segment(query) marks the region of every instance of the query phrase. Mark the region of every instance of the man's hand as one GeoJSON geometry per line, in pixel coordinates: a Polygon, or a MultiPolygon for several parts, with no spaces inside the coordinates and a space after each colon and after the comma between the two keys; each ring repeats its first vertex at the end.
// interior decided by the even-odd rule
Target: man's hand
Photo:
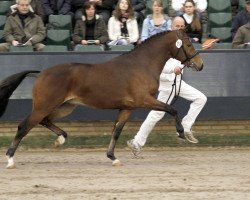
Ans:
{"type": "Polygon", "coordinates": [[[177,75],[181,74],[182,68],[178,66],[176,66],[174,70],[174,73],[177,75]]]}
{"type": "Polygon", "coordinates": [[[18,41],[14,40],[13,39],[12,44],[14,46],[16,46],[20,43],[18,41]]]}
{"type": "Polygon", "coordinates": [[[87,45],[87,41],[86,40],[82,40],[81,43],[83,45],[87,45]]]}

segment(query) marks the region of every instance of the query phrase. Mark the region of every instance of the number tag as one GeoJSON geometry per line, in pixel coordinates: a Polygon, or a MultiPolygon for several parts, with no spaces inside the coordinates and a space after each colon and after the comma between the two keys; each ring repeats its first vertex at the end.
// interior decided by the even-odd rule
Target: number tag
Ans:
{"type": "Polygon", "coordinates": [[[176,42],[176,47],[179,48],[182,46],[182,40],[178,39],[176,42]]]}

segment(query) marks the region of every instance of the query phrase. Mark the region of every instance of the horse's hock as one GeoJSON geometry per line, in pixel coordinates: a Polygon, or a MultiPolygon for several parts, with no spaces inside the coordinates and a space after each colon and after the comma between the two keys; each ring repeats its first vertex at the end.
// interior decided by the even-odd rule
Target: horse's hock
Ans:
{"type": "MultiPolygon", "coordinates": [[[[193,130],[199,133],[228,134],[233,134],[237,133],[242,134],[250,134],[250,120],[198,120],[193,127],[193,130]]],[[[70,135],[77,135],[81,136],[88,135],[110,135],[114,126],[114,122],[110,121],[90,121],[86,122],[58,122],[57,125],[67,132],[70,135]]],[[[172,133],[176,132],[175,126],[173,120],[161,120],[156,126],[152,132],[172,133]]],[[[0,136],[9,136],[13,137],[17,129],[18,123],[16,122],[0,122],[0,136]]],[[[130,133],[135,134],[138,130],[142,122],[143,121],[129,121],[125,126],[122,134],[126,134],[130,133]]],[[[44,135],[51,134],[51,132],[45,128],[39,125],[31,130],[30,135],[44,135]]]]}

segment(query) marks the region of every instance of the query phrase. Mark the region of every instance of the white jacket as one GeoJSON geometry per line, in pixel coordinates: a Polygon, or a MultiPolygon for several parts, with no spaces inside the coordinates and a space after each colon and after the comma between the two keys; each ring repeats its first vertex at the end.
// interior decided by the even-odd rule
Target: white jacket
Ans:
{"type": "MultiPolygon", "coordinates": [[[[109,19],[108,24],[108,29],[109,39],[113,41],[121,38],[121,34],[120,21],[118,20],[113,16],[109,19]]],[[[128,19],[127,22],[126,21],[129,37],[130,43],[133,43],[138,41],[139,35],[138,26],[136,18],[132,18],[134,19],[128,19]]]]}
{"type": "MultiPolygon", "coordinates": [[[[183,68],[184,66],[180,61],[173,58],[170,58],[165,64],[165,65],[160,75],[159,91],[164,91],[168,90],[172,88],[172,86],[175,76],[174,70],[176,66],[183,68]]],[[[177,75],[177,83],[180,79],[180,75],[177,75]]],[[[182,72],[183,74],[183,69],[182,72]]]]}
{"type": "MultiPolygon", "coordinates": [[[[201,12],[205,11],[207,7],[207,0],[193,0],[196,5],[196,8],[201,12]]],[[[172,6],[175,11],[179,11],[183,6],[186,0],[173,0],[172,2],[172,6]]]]}

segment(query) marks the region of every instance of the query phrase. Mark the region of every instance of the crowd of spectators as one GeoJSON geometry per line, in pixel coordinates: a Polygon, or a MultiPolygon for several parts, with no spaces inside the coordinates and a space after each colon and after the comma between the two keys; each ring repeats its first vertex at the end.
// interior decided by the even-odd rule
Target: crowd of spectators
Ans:
{"type": "MultiPolygon", "coordinates": [[[[131,44],[135,45],[139,43],[149,36],[162,31],[171,30],[172,17],[179,16],[184,19],[187,33],[193,43],[202,43],[203,23],[201,19],[201,13],[206,12],[208,5],[207,0],[172,0],[171,8],[173,8],[175,15],[170,17],[167,13],[164,13],[164,6],[162,0],[152,0],[152,13],[146,13],[146,0],[53,0],[16,0],[14,5],[10,6],[9,16],[7,17],[3,32],[3,37],[6,42],[0,44],[0,52],[4,52],[9,51],[10,46],[16,46],[27,45],[32,47],[37,51],[42,51],[46,42],[46,29],[50,29],[49,18],[50,15],[70,15],[72,20],[72,38],[73,46],[82,45],[126,45],[131,44]]],[[[239,12],[233,19],[231,32],[233,41],[233,48],[247,48],[250,42],[249,38],[250,32],[249,24],[250,18],[250,0],[245,0],[245,6],[243,10],[239,12]]],[[[233,5],[237,0],[232,0],[233,5]]]]}

